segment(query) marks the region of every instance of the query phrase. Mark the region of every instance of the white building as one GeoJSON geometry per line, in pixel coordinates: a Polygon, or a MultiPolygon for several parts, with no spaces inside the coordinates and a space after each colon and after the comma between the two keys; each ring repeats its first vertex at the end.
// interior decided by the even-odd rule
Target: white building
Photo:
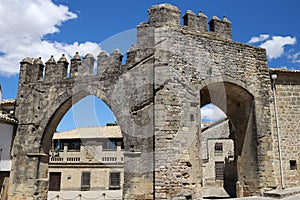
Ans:
{"type": "Polygon", "coordinates": [[[208,124],[201,129],[202,143],[202,150],[203,172],[203,178],[202,182],[204,187],[204,196],[206,197],[215,196],[216,194],[220,197],[229,197],[228,193],[233,194],[231,191],[233,188],[229,187],[231,179],[235,179],[234,170],[228,171],[228,169],[231,169],[234,164],[234,141],[230,137],[231,130],[230,129],[230,123],[227,118],[208,124]]]}
{"type": "Polygon", "coordinates": [[[76,129],[64,132],[56,132],[53,137],[52,142],[52,149],[50,153],[49,168],[49,188],[48,199],[52,199],[58,195],[62,198],[68,198],[80,195],[83,198],[92,198],[93,195],[99,196],[103,195],[108,200],[110,196],[114,199],[120,199],[122,195],[124,171],[123,142],[121,131],[119,126],[103,126],[101,127],[89,127],[76,129]]]}
{"type": "Polygon", "coordinates": [[[0,199],[5,199],[6,194],[7,190],[8,182],[9,177],[11,168],[11,151],[14,135],[15,137],[15,131],[17,123],[17,120],[13,117],[14,113],[15,100],[11,99],[9,100],[1,100],[0,103],[0,188],[0,199]]]}

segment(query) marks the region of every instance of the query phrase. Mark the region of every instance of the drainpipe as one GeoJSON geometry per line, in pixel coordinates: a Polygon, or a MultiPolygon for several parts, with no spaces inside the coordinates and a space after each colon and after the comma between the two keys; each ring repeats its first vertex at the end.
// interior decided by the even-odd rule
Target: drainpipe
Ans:
{"type": "Polygon", "coordinates": [[[276,93],[276,84],[277,74],[272,74],[271,77],[272,81],[272,85],[274,101],[275,114],[276,120],[277,133],[278,143],[279,158],[280,162],[280,168],[281,180],[281,184],[283,190],[285,188],[284,181],[283,169],[282,162],[282,158],[280,138],[280,133],[279,124],[277,108],[276,93]]]}

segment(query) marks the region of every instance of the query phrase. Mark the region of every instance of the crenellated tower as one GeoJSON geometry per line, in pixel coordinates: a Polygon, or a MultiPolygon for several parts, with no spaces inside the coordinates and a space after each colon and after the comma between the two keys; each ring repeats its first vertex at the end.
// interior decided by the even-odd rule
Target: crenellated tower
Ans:
{"type": "Polygon", "coordinates": [[[147,24],[153,27],[160,27],[164,26],[173,27],[177,27],[178,29],[185,28],[192,30],[196,32],[205,32],[211,34],[216,34],[220,37],[230,39],[232,38],[232,25],[230,21],[224,16],[222,21],[214,15],[208,24],[208,20],[207,22],[208,17],[200,11],[197,16],[193,11],[189,10],[183,15],[183,26],[181,26],[180,21],[180,10],[176,7],[169,4],[162,4],[160,5],[154,6],[148,10],[149,16],[148,22],[147,24]],[[209,30],[207,29],[209,24],[209,30]]]}

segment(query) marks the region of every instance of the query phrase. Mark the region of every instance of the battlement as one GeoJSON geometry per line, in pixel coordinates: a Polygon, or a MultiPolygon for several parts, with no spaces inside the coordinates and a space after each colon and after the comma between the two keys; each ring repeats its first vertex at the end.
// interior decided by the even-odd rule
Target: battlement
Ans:
{"type": "Polygon", "coordinates": [[[40,81],[50,82],[54,82],[61,79],[68,78],[74,78],[87,75],[94,75],[101,76],[106,73],[117,74],[123,72],[122,63],[122,55],[119,50],[114,50],[109,56],[105,51],[100,52],[98,56],[97,68],[97,72],[98,73],[94,74],[95,60],[92,54],[87,54],[82,58],[77,51],[70,61],[71,62],[70,66],[68,61],[64,54],[62,54],[61,58],[56,62],[53,54],[44,65],[40,56],[38,59],[28,57],[23,59],[20,63],[20,79],[19,77],[21,83],[28,83],[40,81]],[[70,67],[69,74],[68,73],[68,68],[70,67]]]}
{"type": "Polygon", "coordinates": [[[198,33],[204,33],[206,36],[210,34],[217,38],[231,40],[232,36],[232,23],[225,17],[221,20],[215,16],[208,22],[208,17],[200,11],[197,16],[193,11],[189,10],[183,15],[183,25],[180,24],[180,18],[181,12],[177,7],[170,4],[153,5],[148,11],[148,22],[138,25],[137,42],[136,48],[133,46],[127,53],[127,58],[126,65],[122,66],[122,55],[119,50],[115,50],[109,55],[103,51],[98,56],[97,67],[95,67],[95,60],[92,54],[88,54],[83,57],[80,56],[78,52],[70,59],[70,65],[64,54],[61,57],[56,63],[54,56],[50,57],[45,64],[42,62],[41,58],[25,58],[21,61],[20,76],[21,83],[24,83],[40,81],[51,82],[66,78],[71,78],[94,74],[95,69],[97,69],[96,75],[105,78],[109,78],[117,76],[132,67],[137,62],[153,54],[153,49],[155,46],[155,29],[162,27],[171,27],[180,30],[186,30],[198,33]],[[69,74],[67,72],[70,67],[69,74]]]}
{"type": "MultiPolygon", "coordinates": [[[[225,17],[221,20],[215,16],[208,22],[208,17],[200,11],[198,15],[189,10],[183,15],[183,26],[192,30],[204,32],[208,32],[220,34],[224,37],[231,39],[232,37],[232,25],[230,21],[225,17]],[[208,24],[209,26],[209,32],[208,29],[208,24]]],[[[148,22],[143,24],[144,25],[155,27],[162,27],[166,26],[171,27],[181,27],[180,20],[180,16],[181,12],[177,7],[169,4],[162,4],[156,5],[151,7],[148,11],[148,22]]]]}

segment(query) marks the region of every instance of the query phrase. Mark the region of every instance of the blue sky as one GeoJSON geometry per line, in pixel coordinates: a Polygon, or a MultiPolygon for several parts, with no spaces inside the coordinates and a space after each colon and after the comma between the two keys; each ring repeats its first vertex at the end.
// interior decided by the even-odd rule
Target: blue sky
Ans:
{"type": "MultiPolygon", "coordinates": [[[[135,27],[140,23],[146,21],[148,17],[147,10],[153,5],[163,3],[170,3],[178,7],[181,11],[181,17],[188,8],[197,14],[201,9],[209,19],[214,15],[221,18],[225,15],[233,24],[233,40],[235,41],[263,47],[267,49],[269,67],[275,68],[282,67],[300,70],[300,24],[300,0],[253,0],[249,1],[233,0],[222,1],[218,0],[153,0],[149,1],[133,0],[111,0],[107,1],[95,0],[0,0],[0,80],[3,91],[3,98],[15,98],[17,91],[19,63],[24,57],[41,57],[45,63],[53,54],[57,61],[63,52],[70,58],[77,50],[82,55],[97,52],[94,50],[100,47],[109,51],[113,48],[124,48],[126,52],[126,47],[135,41],[134,34],[135,27]],[[123,39],[121,33],[129,30],[123,39]]],[[[104,106],[98,106],[99,102],[95,99],[97,103],[95,116],[104,115],[104,106]]],[[[203,112],[207,118],[214,118],[215,112],[211,112],[212,108],[208,107],[203,112]]],[[[108,122],[114,119],[109,117],[108,122]]]]}

